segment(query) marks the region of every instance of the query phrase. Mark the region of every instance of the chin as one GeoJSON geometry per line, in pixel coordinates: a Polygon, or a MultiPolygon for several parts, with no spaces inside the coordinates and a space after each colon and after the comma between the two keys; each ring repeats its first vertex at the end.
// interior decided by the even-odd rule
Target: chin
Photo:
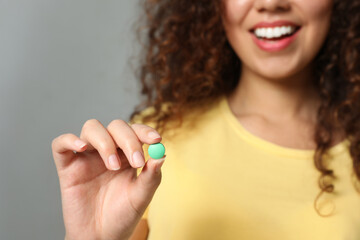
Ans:
{"type": "Polygon", "coordinates": [[[284,79],[298,75],[299,73],[303,71],[305,66],[306,66],[308,61],[299,61],[300,59],[295,56],[291,58],[287,57],[288,58],[279,57],[266,60],[258,61],[254,60],[252,65],[248,66],[252,71],[256,75],[269,79],[284,79]]]}
{"type": "Polygon", "coordinates": [[[299,69],[293,68],[288,68],[285,66],[275,66],[277,67],[268,68],[264,69],[263,67],[260,71],[256,71],[255,73],[263,78],[277,80],[275,81],[280,81],[283,79],[287,79],[295,75],[298,71],[299,73],[299,69]]]}

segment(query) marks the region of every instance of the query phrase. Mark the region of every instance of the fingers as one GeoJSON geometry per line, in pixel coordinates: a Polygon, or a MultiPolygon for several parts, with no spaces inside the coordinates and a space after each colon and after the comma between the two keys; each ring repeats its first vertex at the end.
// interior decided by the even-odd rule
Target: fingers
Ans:
{"type": "Polygon", "coordinates": [[[143,167],[145,163],[144,155],[142,147],[143,143],[151,144],[156,143],[161,141],[161,137],[156,130],[148,126],[141,124],[134,124],[130,125],[121,119],[113,120],[106,129],[97,119],[90,119],[84,124],[79,138],[72,134],[64,134],[53,140],[53,154],[57,164],[61,164],[64,166],[69,163],[71,159],[76,156],[73,151],[79,152],[87,150],[97,150],[108,170],[119,170],[123,164],[125,168],[129,163],[133,168],[143,167]],[[120,148],[120,152],[118,152],[118,147],[120,148]]]}
{"type": "Polygon", "coordinates": [[[117,145],[121,148],[129,161],[130,165],[134,168],[144,167],[145,161],[142,145],[145,143],[152,143],[159,142],[161,139],[160,135],[152,128],[148,126],[140,124],[134,124],[131,126],[126,122],[120,119],[111,121],[107,128],[109,133],[115,141],[117,145]]]}
{"type": "Polygon", "coordinates": [[[142,124],[132,124],[131,127],[134,131],[138,137],[140,141],[147,144],[151,144],[160,142],[162,139],[162,138],[158,132],[154,129],[146,125],[142,124]]]}
{"type": "Polygon", "coordinates": [[[132,184],[129,193],[129,197],[133,203],[134,208],[140,212],[141,210],[146,208],[151,201],[152,198],[161,181],[161,168],[165,160],[166,155],[161,159],[154,159],[150,158],[146,163],[144,167],[141,172],[137,178],[132,184]]]}
{"type": "Polygon", "coordinates": [[[116,149],[117,148],[111,136],[106,129],[98,120],[94,119],[89,119],[91,120],[86,121],[82,129],[80,137],[84,142],[88,143],[88,150],[96,149],[100,155],[106,167],[110,170],[119,170],[121,166],[121,161],[116,149]]]}
{"type": "Polygon", "coordinates": [[[86,150],[87,146],[85,142],[81,141],[78,137],[73,134],[68,133],[70,134],[64,134],[57,137],[52,141],[52,151],[54,160],[57,167],[62,167],[67,165],[75,155],[76,154],[72,151],[82,152],[86,150]]]}

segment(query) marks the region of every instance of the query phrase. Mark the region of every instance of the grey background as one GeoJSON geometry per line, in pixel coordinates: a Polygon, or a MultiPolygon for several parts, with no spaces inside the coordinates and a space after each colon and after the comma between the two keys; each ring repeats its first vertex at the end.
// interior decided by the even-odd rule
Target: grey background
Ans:
{"type": "Polygon", "coordinates": [[[59,135],[70,132],[79,136],[83,124],[87,119],[96,118],[106,125],[112,120],[118,118],[125,119],[140,101],[140,86],[128,62],[130,57],[137,54],[138,45],[135,41],[134,24],[139,15],[139,5],[137,0],[30,0],[0,0],[0,110],[1,114],[0,127],[0,151],[1,155],[0,168],[0,240],[63,239],[65,234],[61,209],[61,198],[56,170],[51,154],[51,140],[59,135]]]}

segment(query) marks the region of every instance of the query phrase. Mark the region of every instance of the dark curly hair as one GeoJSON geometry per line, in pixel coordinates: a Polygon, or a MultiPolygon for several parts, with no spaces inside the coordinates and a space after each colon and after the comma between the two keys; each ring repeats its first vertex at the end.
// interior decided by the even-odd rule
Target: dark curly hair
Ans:
{"type": "MultiPolygon", "coordinates": [[[[146,96],[145,100],[137,106],[130,116],[130,121],[147,107],[153,107],[154,113],[140,117],[144,123],[151,121],[156,123],[155,128],[162,134],[166,129],[168,121],[176,120],[181,127],[183,117],[188,110],[208,106],[222,95],[230,94],[238,84],[241,68],[241,62],[227,40],[221,19],[223,8],[221,0],[212,1],[204,0],[144,0],[143,5],[145,11],[142,20],[147,21],[137,33],[145,31],[146,35],[143,45],[144,48],[139,76],[142,84],[141,94],[146,96]],[[171,103],[165,111],[161,108],[164,102],[171,103]]],[[[317,145],[314,156],[314,165],[321,173],[318,183],[321,190],[314,202],[314,207],[320,216],[331,216],[322,214],[318,211],[316,203],[322,193],[334,191],[334,185],[324,180],[329,177],[335,179],[334,171],[325,167],[323,156],[331,146],[334,130],[342,129],[351,144],[349,148],[355,175],[355,181],[360,180],[360,5],[360,0],[334,0],[330,30],[323,46],[314,60],[316,68],[316,86],[321,98],[321,104],[317,113],[317,121],[315,131],[315,140],[317,145]]]]}

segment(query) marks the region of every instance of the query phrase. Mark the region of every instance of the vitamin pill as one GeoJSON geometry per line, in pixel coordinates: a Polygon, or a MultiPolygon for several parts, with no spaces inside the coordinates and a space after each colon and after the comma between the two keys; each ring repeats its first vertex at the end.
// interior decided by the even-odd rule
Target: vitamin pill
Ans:
{"type": "Polygon", "coordinates": [[[165,153],[165,148],[163,144],[161,143],[154,143],[156,144],[151,144],[148,149],[148,152],[151,158],[155,159],[159,159],[163,157],[165,153]]]}

